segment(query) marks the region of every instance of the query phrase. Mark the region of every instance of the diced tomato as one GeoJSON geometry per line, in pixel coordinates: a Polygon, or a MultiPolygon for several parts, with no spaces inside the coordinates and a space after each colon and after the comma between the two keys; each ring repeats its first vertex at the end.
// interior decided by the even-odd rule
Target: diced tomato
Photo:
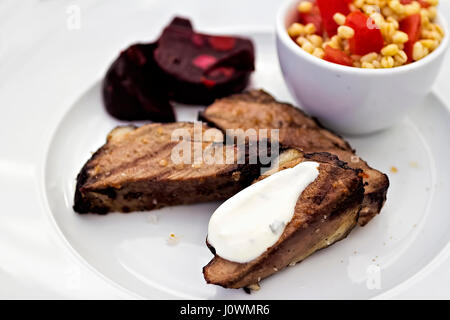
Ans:
{"type": "Polygon", "coordinates": [[[360,55],[364,55],[371,52],[380,52],[384,45],[384,40],[380,30],[376,25],[372,24],[368,21],[369,17],[365,14],[359,11],[356,11],[349,14],[346,19],[345,25],[346,25],[354,29],[355,33],[353,38],[349,39],[350,51],[354,54],[360,55]]]}
{"type": "Polygon", "coordinates": [[[347,54],[342,51],[338,49],[333,48],[330,46],[326,46],[324,52],[325,50],[325,53],[323,59],[330,62],[342,65],[349,66],[353,66],[353,60],[347,54]]]}
{"type": "Polygon", "coordinates": [[[426,8],[430,7],[430,3],[429,3],[425,0],[417,0],[420,4],[422,8],[426,8]]]}
{"type": "Polygon", "coordinates": [[[312,23],[316,28],[316,34],[317,34],[321,36],[323,35],[323,31],[322,20],[319,9],[316,3],[313,2],[313,6],[310,12],[306,13],[299,13],[299,22],[305,25],[309,23],[312,23]]]}
{"type": "MultiPolygon", "coordinates": [[[[427,8],[431,5],[425,0],[415,0],[418,1],[422,8],[427,8]]],[[[410,4],[414,1],[412,0],[400,0],[400,3],[404,5],[409,4],[410,4]]]]}
{"type": "Polygon", "coordinates": [[[330,37],[334,36],[337,32],[338,25],[333,18],[334,14],[340,13],[346,16],[350,11],[349,4],[353,0],[316,0],[318,8],[319,8],[324,28],[328,35],[330,37]]]}
{"type": "Polygon", "coordinates": [[[404,46],[404,50],[408,57],[408,62],[412,61],[413,47],[415,42],[419,41],[420,36],[421,18],[420,14],[414,14],[406,17],[400,21],[399,25],[399,29],[407,34],[409,38],[408,42],[406,42],[404,46]]]}

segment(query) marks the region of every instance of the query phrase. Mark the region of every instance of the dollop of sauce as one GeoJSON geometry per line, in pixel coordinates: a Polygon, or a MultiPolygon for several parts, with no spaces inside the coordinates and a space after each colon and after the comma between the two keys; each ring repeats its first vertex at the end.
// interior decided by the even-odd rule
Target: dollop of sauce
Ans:
{"type": "Polygon", "coordinates": [[[319,162],[302,162],[295,166],[278,172],[248,187],[223,203],[212,215],[208,227],[208,241],[215,249],[217,255],[227,260],[242,263],[246,263],[256,258],[262,254],[270,247],[276,243],[282,234],[287,224],[291,221],[294,214],[296,203],[303,190],[319,176],[319,162]]]}

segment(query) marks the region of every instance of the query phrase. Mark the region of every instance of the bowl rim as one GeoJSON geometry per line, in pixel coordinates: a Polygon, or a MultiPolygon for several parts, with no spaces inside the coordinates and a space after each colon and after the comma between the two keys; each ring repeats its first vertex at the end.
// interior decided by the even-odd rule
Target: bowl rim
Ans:
{"type": "Polygon", "coordinates": [[[303,58],[309,62],[320,67],[333,71],[348,74],[378,76],[408,72],[414,69],[418,69],[429,64],[443,54],[444,54],[448,46],[449,40],[449,31],[447,22],[439,10],[437,13],[437,21],[444,31],[444,36],[438,48],[422,59],[405,65],[391,68],[369,69],[346,66],[330,62],[316,57],[308,53],[296,44],[287,33],[286,20],[288,14],[291,10],[293,11],[301,0],[286,0],[279,8],[276,19],[276,32],[278,39],[284,43],[287,47],[297,55],[303,58]]]}

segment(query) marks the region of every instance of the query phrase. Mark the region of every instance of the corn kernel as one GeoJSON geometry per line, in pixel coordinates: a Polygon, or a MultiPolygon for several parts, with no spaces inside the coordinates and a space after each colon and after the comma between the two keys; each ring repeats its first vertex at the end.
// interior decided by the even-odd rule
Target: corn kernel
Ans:
{"type": "Polygon", "coordinates": [[[345,24],[346,18],[343,14],[339,13],[335,13],[333,17],[334,21],[339,25],[341,26],[345,24]]]}
{"type": "Polygon", "coordinates": [[[298,6],[298,8],[299,12],[303,13],[307,13],[311,11],[312,7],[312,3],[309,1],[302,1],[298,6]]]}
{"type": "Polygon", "coordinates": [[[381,50],[381,54],[384,56],[393,56],[398,53],[399,49],[397,45],[395,44],[390,44],[386,46],[381,50]]]}
{"type": "Polygon", "coordinates": [[[345,39],[349,39],[353,37],[355,33],[353,29],[354,28],[352,28],[348,26],[339,26],[337,30],[340,37],[345,39]]]}
{"type": "Polygon", "coordinates": [[[427,1],[430,5],[431,6],[437,6],[439,4],[439,0],[427,0],[427,1]]]}
{"type": "Polygon", "coordinates": [[[397,44],[401,43],[405,43],[407,42],[409,38],[407,34],[405,32],[401,31],[397,31],[393,34],[392,38],[393,42],[397,44]]]}

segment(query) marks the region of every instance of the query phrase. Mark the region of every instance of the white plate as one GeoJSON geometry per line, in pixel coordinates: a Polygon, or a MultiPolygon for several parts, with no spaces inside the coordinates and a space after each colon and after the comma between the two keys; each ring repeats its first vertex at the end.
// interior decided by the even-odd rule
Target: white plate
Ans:
{"type": "MultiPolygon", "coordinates": [[[[102,145],[108,132],[119,123],[107,115],[102,107],[99,84],[95,83],[79,97],[59,124],[49,147],[43,173],[45,177],[45,198],[48,203],[48,212],[77,256],[110,281],[129,291],[146,298],[235,298],[239,299],[368,298],[384,294],[388,295],[419,273],[443,251],[450,239],[450,218],[448,214],[447,199],[450,192],[450,172],[446,166],[450,157],[448,142],[450,138],[450,115],[443,103],[434,95],[430,95],[420,108],[401,124],[389,130],[374,135],[349,139],[351,144],[371,166],[389,174],[391,184],[386,204],[380,215],[363,228],[358,227],[345,240],[315,254],[297,266],[288,268],[263,281],[261,290],[248,296],[243,290],[228,290],[204,283],[201,269],[213,257],[205,245],[205,240],[208,220],[218,203],[173,207],[151,212],[124,214],[115,213],[104,216],[76,214],[72,209],[76,175],[92,152],[102,145]],[[181,239],[177,245],[168,245],[167,240],[171,232],[181,239]],[[391,167],[397,168],[399,172],[391,173],[391,167]],[[157,215],[158,223],[151,223],[157,215]]],[[[257,68],[252,80],[252,87],[264,88],[282,100],[290,100],[277,63],[273,36],[269,33],[254,33],[248,35],[256,42],[257,68]]],[[[180,106],[177,111],[179,120],[195,120],[199,108],[180,106]]]]}

